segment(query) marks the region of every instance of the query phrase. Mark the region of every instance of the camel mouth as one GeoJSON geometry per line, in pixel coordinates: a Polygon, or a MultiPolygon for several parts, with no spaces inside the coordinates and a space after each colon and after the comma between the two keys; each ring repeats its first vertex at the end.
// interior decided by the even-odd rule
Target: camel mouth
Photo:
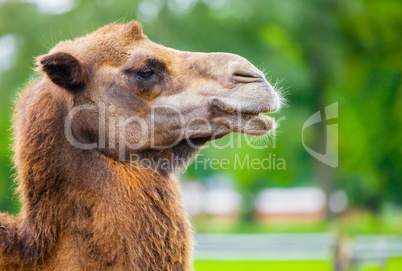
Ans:
{"type": "Polygon", "coordinates": [[[265,117],[263,116],[268,117],[262,114],[264,114],[277,112],[279,110],[276,108],[271,108],[268,106],[264,108],[256,107],[258,108],[253,108],[252,106],[236,108],[236,106],[231,106],[224,102],[218,99],[213,99],[211,103],[211,105],[215,110],[220,111],[227,114],[234,115],[238,115],[254,117],[258,116],[265,117]]]}
{"type": "Polygon", "coordinates": [[[239,107],[231,106],[224,102],[218,99],[213,99],[211,103],[211,108],[213,113],[216,117],[213,121],[225,127],[231,132],[235,132],[257,136],[261,136],[265,135],[272,130],[276,128],[276,124],[273,118],[265,114],[272,113],[278,111],[278,109],[269,107],[270,106],[260,107],[255,105],[239,107]]]}

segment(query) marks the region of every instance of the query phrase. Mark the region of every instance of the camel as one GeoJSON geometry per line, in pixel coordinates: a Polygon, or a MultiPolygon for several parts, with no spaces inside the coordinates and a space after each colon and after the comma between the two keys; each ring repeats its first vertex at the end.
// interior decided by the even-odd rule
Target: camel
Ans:
{"type": "Polygon", "coordinates": [[[233,132],[263,136],[275,127],[274,119],[259,113],[276,112],[280,107],[280,97],[265,78],[264,74],[243,57],[227,53],[194,53],[175,50],[152,42],[143,32],[140,23],[133,21],[125,24],[110,24],[83,37],[59,43],[46,54],[37,58],[37,70],[41,75],[37,81],[30,83],[17,100],[13,122],[16,177],[22,208],[17,218],[0,213],[0,270],[192,270],[192,229],[182,203],[181,190],[173,172],[189,162],[204,144],[233,132]],[[143,161],[153,162],[144,167],[143,161]]]}

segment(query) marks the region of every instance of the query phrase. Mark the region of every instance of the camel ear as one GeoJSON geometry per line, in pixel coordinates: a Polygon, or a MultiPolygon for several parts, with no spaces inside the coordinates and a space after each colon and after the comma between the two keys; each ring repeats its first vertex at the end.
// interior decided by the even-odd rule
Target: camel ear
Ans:
{"type": "Polygon", "coordinates": [[[143,32],[141,23],[140,23],[136,21],[131,21],[125,25],[124,30],[130,37],[136,40],[138,40],[142,39],[146,37],[143,32]]]}
{"type": "Polygon", "coordinates": [[[42,56],[39,61],[42,69],[49,77],[54,83],[68,90],[72,91],[76,91],[83,88],[88,82],[89,78],[87,70],[82,66],[78,60],[69,54],[60,52],[49,55],[42,56]]]}

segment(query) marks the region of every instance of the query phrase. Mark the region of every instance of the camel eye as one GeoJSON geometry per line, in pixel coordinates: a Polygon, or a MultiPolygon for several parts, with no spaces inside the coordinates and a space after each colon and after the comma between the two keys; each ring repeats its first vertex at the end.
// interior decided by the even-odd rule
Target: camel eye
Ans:
{"type": "Polygon", "coordinates": [[[151,69],[145,68],[147,69],[143,69],[137,72],[137,75],[144,79],[147,79],[151,77],[154,73],[151,69]]]}

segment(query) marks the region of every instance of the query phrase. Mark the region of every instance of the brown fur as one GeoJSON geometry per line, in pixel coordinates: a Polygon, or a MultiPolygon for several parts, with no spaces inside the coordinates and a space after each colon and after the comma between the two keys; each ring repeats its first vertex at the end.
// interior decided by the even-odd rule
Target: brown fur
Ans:
{"type": "MultiPolygon", "coordinates": [[[[22,203],[22,211],[16,219],[4,214],[0,215],[0,270],[192,270],[191,255],[192,250],[191,227],[183,207],[178,183],[171,173],[176,168],[189,161],[198,148],[216,135],[220,137],[230,132],[228,125],[217,121],[217,116],[230,115],[229,100],[222,102],[225,97],[249,101],[245,118],[249,119],[249,111],[275,111],[279,105],[269,85],[252,65],[238,56],[226,54],[207,54],[180,52],[150,42],[135,21],[125,25],[109,25],[85,37],[61,43],[38,60],[39,71],[46,73],[41,80],[30,86],[19,97],[14,118],[14,146],[18,188],[22,203]],[[212,122],[213,131],[205,130],[200,122],[185,134],[196,146],[180,141],[174,146],[161,149],[152,148],[150,139],[138,133],[138,126],[130,122],[124,130],[119,130],[121,123],[113,122],[112,118],[137,116],[149,123],[150,105],[161,104],[177,105],[177,101],[187,118],[203,115],[212,122]],[[96,143],[98,147],[89,149],[77,148],[67,140],[64,124],[70,111],[81,104],[101,104],[115,108],[105,113],[106,129],[105,142],[101,144],[102,135],[99,131],[99,109],[80,112],[72,121],[72,135],[81,143],[96,143]],[[154,160],[165,158],[171,159],[169,167],[163,169],[156,166],[147,169],[131,164],[127,157],[131,154],[154,160]],[[155,74],[148,80],[137,77],[138,70],[151,67],[155,74]],[[229,71],[226,63],[232,61],[250,72],[229,71]],[[144,141],[140,148],[132,149],[122,146],[122,138],[128,145],[144,141]],[[257,102],[265,99],[268,109],[257,102]],[[183,159],[178,164],[172,161],[177,157],[183,159]],[[219,111],[213,104],[219,99],[219,111]]],[[[160,146],[166,146],[178,140],[176,132],[185,129],[172,114],[165,110],[156,113],[155,143],[160,146]]],[[[268,130],[273,126],[271,120],[256,116],[258,121],[251,127],[268,130]]],[[[235,126],[234,131],[248,132],[244,128],[235,126]]]]}

